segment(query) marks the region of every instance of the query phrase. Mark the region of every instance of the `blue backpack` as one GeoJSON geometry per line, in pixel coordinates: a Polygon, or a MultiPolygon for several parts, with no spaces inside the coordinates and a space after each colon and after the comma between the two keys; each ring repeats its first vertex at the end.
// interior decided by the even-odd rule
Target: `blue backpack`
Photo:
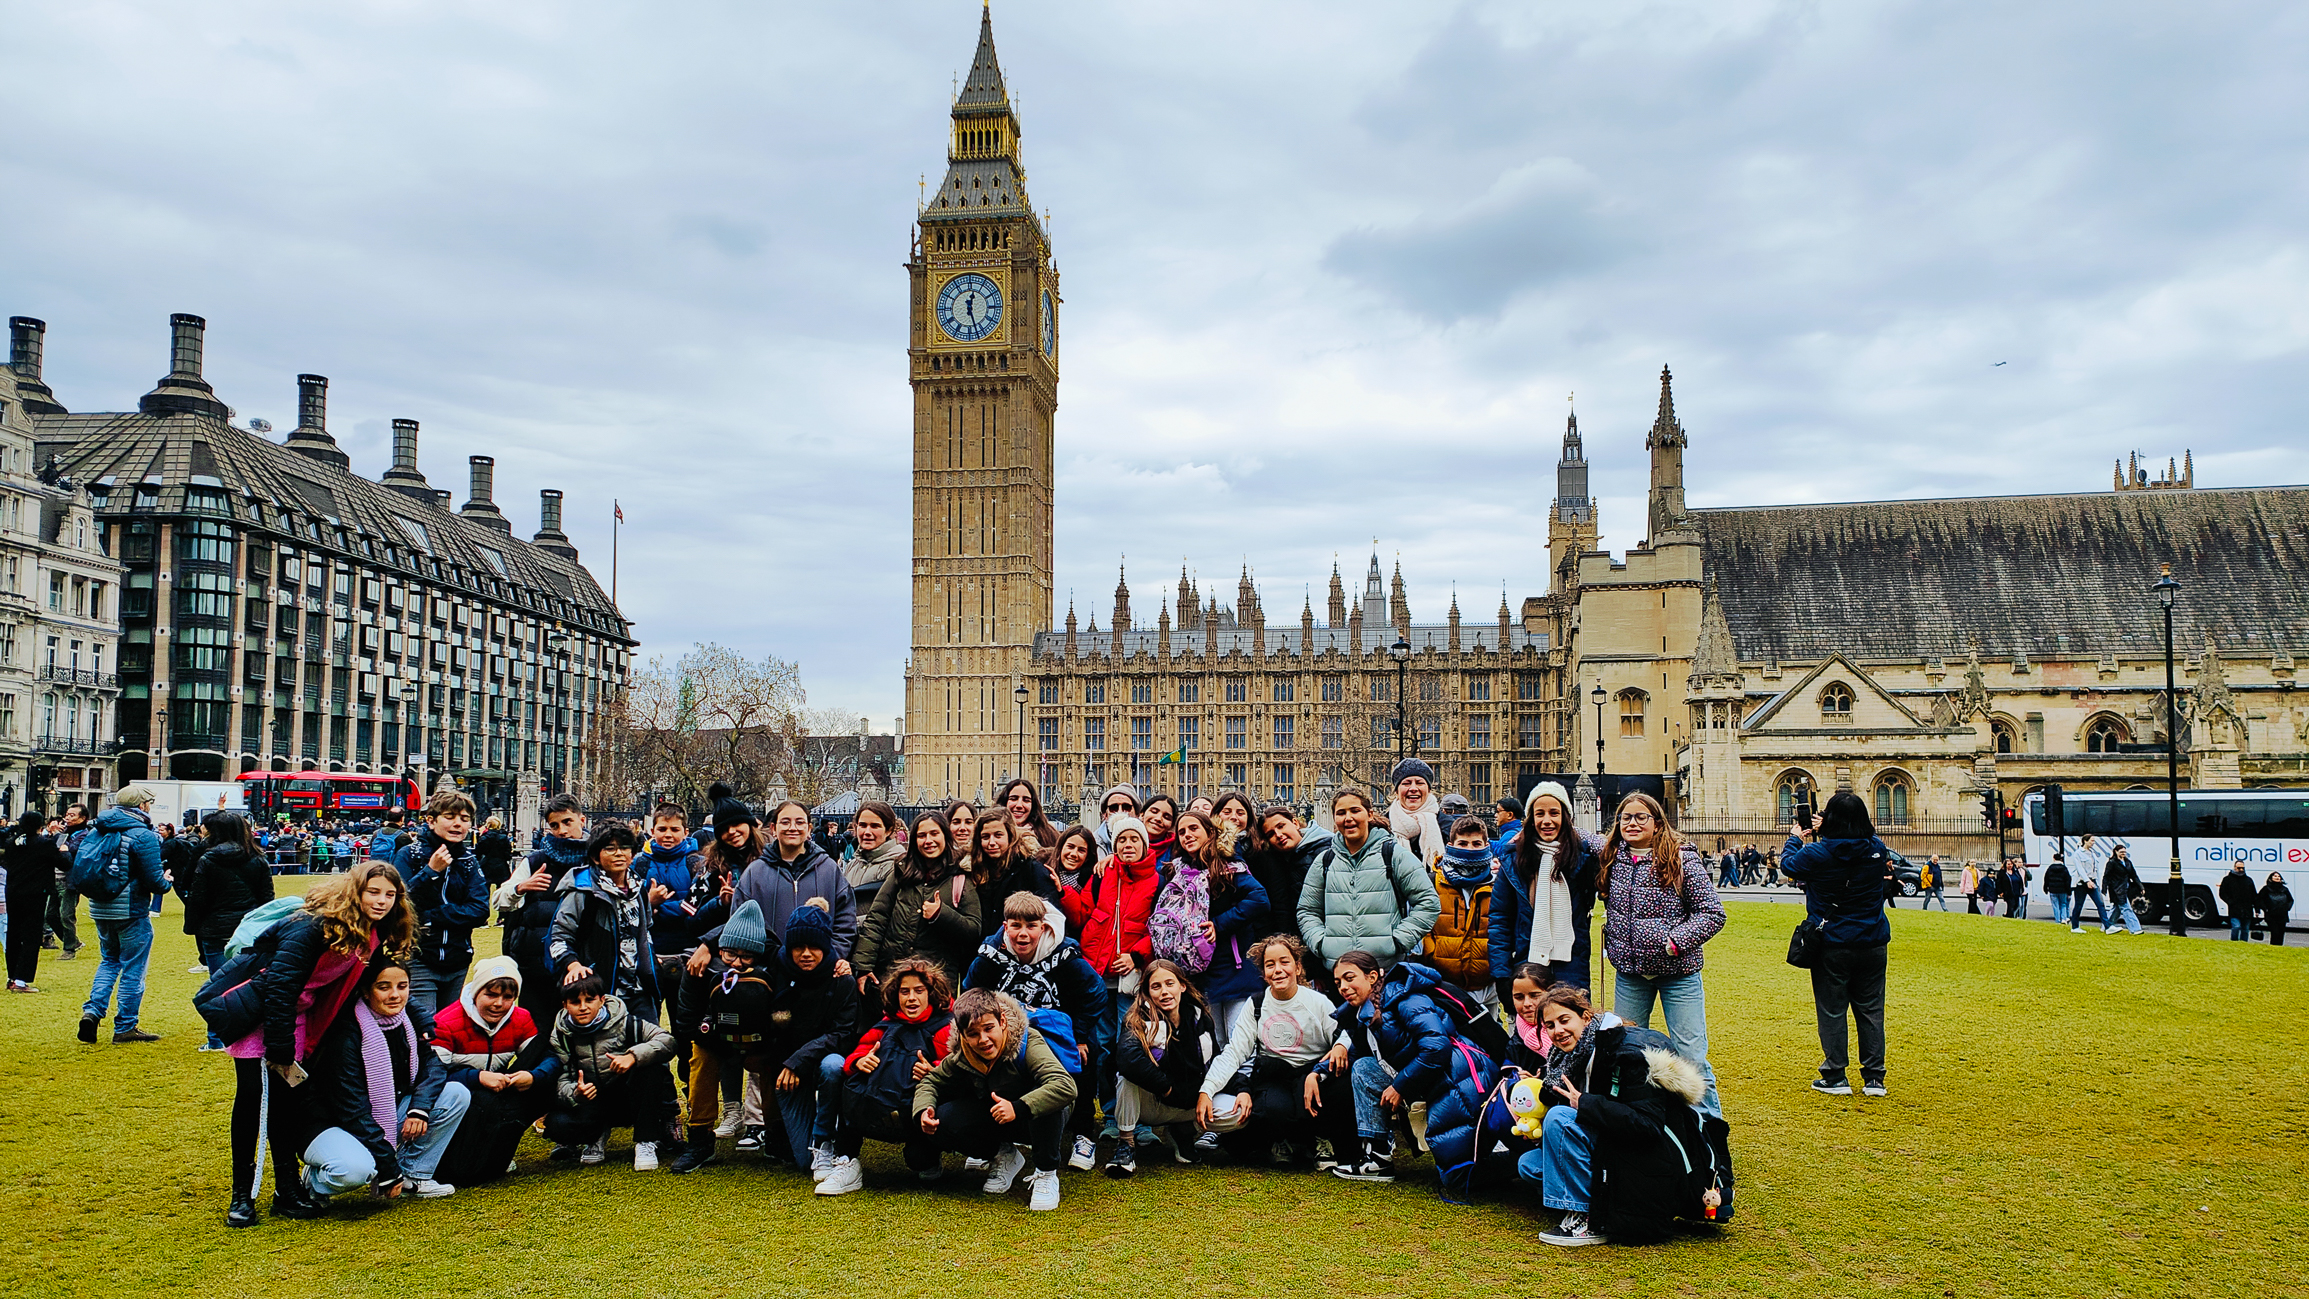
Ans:
{"type": "Polygon", "coordinates": [[[100,834],[90,834],[81,839],[68,874],[68,888],[79,895],[102,901],[118,898],[129,886],[133,870],[125,834],[107,832],[100,834]]]}
{"type": "Polygon", "coordinates": [[[1029,1026],[1041,1034],[1070,1076],[1080,1076],[1083,1060],[1071,1019],[1063,1012],[1055,1009],[1027,1008],[1029,1026]]]}

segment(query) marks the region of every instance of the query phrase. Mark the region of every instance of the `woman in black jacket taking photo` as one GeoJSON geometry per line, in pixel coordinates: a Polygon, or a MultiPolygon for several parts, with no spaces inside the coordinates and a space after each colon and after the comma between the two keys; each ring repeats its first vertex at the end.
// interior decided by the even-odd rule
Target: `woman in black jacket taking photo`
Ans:
{"type": "Polygon", "coordinates": [[[1825,1059],[1811,1089],[1824,1094],[1849,1095],[1847,1017],[1856,1015],[1863,1091],[1872,1096],[1886,1095],[1884,1015],[1889,924],[1883,913],[1883,879],[1890,852],[1876,836],[1864,801],[1852,791],[1840,791],[1829,799],[1815,829],[1794,823],[1784,848],[1782,868],[1806,893],[1807,923],[1819,926],[1822,947],[1811,972],[1818,1030],[1825,1059]]]}
{"type": "MultiPolygon", "coordinates": [[[[202,965],[213,975],[221,963],[223,950],[244,916],[275,897],[272,872],[245,818],[232,812],[218,812],[202,822],[205,847],[194,866],[185,888],[185,933],[195,938],[202,965]]],[[[226,1044],[211,1030],[201,1052],[223,1051],[226,1044]]]]}
{"type": "Polygon", "coordinates": [[[66,860],[54,841],[44,835],[45,816],[37,811],[26,811],[0,842],[0,866],[5,866],[7,911],[18,919],[9,928],[6,952],[8,991],[24,993],[38,992],[33,982],[43,935],[42,923],[60,872],[67,868],[66,860]]]}

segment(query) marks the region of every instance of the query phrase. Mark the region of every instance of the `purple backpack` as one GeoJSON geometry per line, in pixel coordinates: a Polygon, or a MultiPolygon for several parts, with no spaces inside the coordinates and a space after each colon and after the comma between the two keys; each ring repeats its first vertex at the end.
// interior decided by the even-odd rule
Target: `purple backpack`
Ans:
{"type": "Polygon", "coordinates": [[[1209,874],[1204,871],[1182,866],[1159,890],[1147,925],[1154,956],[1174,962],[1190,974],[1200,974],[1209,969],[1216,945],[1204,935],[1201,926],[1211,919],[1209,874]]]}

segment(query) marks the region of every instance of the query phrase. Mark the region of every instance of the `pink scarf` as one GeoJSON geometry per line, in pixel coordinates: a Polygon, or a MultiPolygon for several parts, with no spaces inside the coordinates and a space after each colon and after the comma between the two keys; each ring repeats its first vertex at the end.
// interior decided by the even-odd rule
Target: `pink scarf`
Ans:
{"type": "Polygon", "coordinates": [[[396,1072],[392,1056],[393,1043],[400,1044],[407,1075],[413,1083],[417,1072],[412,1029],[406,1012],[387,1018],[377,1016],[363,1000],[353,1008],[362,1039],[362,1055],[367,1093],[373,1118],[389,1142],[398,1142],[399,1111],[395,1084],[396,1072]],[[385,1030],[393,1030],[390,1039],[385,1030]]]}
{"type": "Polygon", "coordinates": [[[1516,1016],[1513,1021],[1519,1039],[1525,1047],[1535,1052],[1543,1059],[1549,1054],[1550,1040],[1537,1024],[1525,1022],[1520,1016],[1516,1016]]]}

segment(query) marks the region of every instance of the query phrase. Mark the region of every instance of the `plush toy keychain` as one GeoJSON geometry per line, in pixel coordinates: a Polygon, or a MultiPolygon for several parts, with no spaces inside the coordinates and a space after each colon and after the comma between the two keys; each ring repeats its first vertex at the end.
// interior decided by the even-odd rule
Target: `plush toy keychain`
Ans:
{"type": "Polygon", "coordinates": [[[1541,1079],[1528,1077],[1518,1080],[1510,1089],[1506,1098],[1506,1106],[1513,1118],[1513,1131],[1516,1136],[1536,1140],[1541,1138],[1545,1105],[1541,1095],[1542,1083],[1541,1079]]]}

